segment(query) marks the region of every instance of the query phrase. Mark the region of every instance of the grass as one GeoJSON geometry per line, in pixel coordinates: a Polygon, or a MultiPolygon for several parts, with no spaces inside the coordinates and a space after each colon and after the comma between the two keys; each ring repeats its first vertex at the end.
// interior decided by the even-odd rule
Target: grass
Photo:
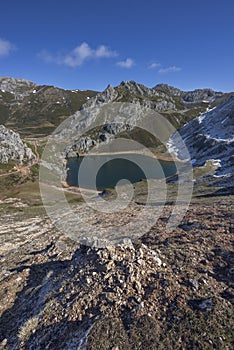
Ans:
{"type": "Polygon", "coordinates": [[[12,170],[15,165],[15,162],[9,161],[11,162],[5,163],[0,163],[0,174],[4,174],[12,170]]]}
{"type": "Polygon", "coordinates": [[[146,315],[128,321],[119,319],[105,319],[97,322],[88,337],[87,350],[108,350],[115,349],[138,350],[160,350],[171,349],[180,350],[184,349],[199,350],[226,349],[231,349],[231,344],[233,340],[234,332],[230,330],[230,320],[231,314],[226,310],[219,309],[215,314],[207,312],[196,312],[188,307],[175,311],[171,310],[168,314],[164,314],[164,320],[158,320],[146,315]]]}
{"type": "Polygon", "coordinates": [[[4,102],[0,106],[0,114],[7,117],[2,117],[2,121],[7,126],[17,131],[26,136],[31,135],[48,135],[65,119],[76,112],[87,101],[87,97],[94,97],[98,92],[89,90],[85,91],[79,91],[73,92],[68,90],[64,90],[50,86],[41,86],[38,90],[38,94],[31,94],[23,99],[22,103],[18,105],[13,105],[14,100],[4,93],[4,102]]]}

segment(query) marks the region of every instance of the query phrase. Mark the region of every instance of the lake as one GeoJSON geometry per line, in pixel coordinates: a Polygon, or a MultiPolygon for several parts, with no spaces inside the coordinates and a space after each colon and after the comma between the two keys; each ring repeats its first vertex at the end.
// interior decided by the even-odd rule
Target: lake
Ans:
{"type": "Polygon", "coordinates": [[[79,186],[83,188],[95,189],[102,190],[108,188],[114,188],[119,181],[126,179],[132,183],[136,183],[143,179],[159,179],[173,175],[176,173],[176,167],[175,162],[159,160],[148,156],[137,154],[128,153],[126,154],[94,155],[76,158],[69,158],[67,162],[67,183],[71,186],[79,186]]]}

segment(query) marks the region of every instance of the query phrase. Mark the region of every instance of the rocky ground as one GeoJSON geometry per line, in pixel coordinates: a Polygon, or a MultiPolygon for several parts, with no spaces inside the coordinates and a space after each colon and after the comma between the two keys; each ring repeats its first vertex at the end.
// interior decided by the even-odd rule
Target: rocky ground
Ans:
{"type": "MultiPolygon", "coordinates": [[[[0,223],[1,241],[1,329],[0,348],[9,350],[20,349],[101,349],[105,350],[138,349],[232,349],[234,344],[233,320],[234,280],[234,264],[233,241],[234,225],[232,196],[225,196],[193,201],[183,221],[178,228],[171,233],[165,233],[165,227],[171,208],[170,204],[166,206],[160,218],[151,230],[131,243],[128,239],[121,245],[102,249],[94,246],[89,247],[74,242],[54,228],[40,205],[29,206],[27,202],[18,198],[3,199],[0,204],[2,214],[0,223]]],[[[130,209],[132,216],[140,210],[140,206],[133,202],[130,209]]],[[[120,218],[117,213],[115,219],[120,225],[120,218]]],[[[106,217],[99,217],[100,221],[106,222],[106,217]]],[[[95,222],[95,217],[90,217],[91,221],[95,222]]]]}

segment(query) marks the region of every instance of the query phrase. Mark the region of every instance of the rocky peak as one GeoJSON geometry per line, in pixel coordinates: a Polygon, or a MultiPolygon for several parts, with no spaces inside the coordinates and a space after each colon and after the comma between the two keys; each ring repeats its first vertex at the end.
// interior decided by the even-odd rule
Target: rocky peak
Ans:
{"type": "Polygon", "coordinates": [[[224,94],[221,92],[217,92],[211,89],[197,89],[193,91],[184,92],[182,98],[184,102],[188,102],[192,103],[197,102],[212,102],[215,98],[220,97],[224,94]]]}
{"type": "Polygon", "coordinates": [[[37,86],[36,84],[30,81],[20,78],[0,77],[0,90],[2,90],[4,92],[9,92],[15,95],[16,98],[22,98],[29,95],[37,86]]]}
{"type": "Polygon", "coordinates": [[[91,108],[99,105],[113,101],[117,98],[118,94],[114,87],[109,84],[106,89],[102,92],[99,93],[95,96],[91,98],[82,106],[81,110],[83,110],[87,108],[91,108]]]}
{"type": "Polygon", "coordinates": [[[158,91],[162,91],[171,94],[169,95],[177,96],[181,96],[183,92],[179,89],[174,87],[167,84],[157,84],[153,89],[158,91]]]}
{"type": "Polygon", "coordinates": [[[143,96],[151,96],[152,94],[152,89],[149,88],[132,80],[130,81],[125,81],[127,82],[122,81],[120,85],[122,87],[123,87],[131,93],[140,95],[139,94],[143,96]]]}

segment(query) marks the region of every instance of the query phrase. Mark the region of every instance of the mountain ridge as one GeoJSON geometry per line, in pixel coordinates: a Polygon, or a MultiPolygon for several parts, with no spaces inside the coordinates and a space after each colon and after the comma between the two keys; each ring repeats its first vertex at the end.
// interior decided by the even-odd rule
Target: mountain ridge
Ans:
{"type": "Polygon", "coordinates": [[[74,114],[77,111],[91,105],[109,102],[122,102],[139,103],[144,106],[155,110],[160,113],[164,114],[168,119],[176,128],[180,128],[190,120],[202,113],[208,108],[212,108],[224,101],[227,100],[230,95],[234,95],[234,92],[227,93],[217,92],[211,89],[198,89],[191,91],[184,91],[166,84],[158,84],[151,88],[145,86],[134,81],[123,81],[118,85],[114,87],[110,85],[102,92],[87,90],[66,90],[50,85],[39,85],[25,79],[19,78],[0,77],[0,123],[24,135],[48,135],[67,117],[74,114]]]}

